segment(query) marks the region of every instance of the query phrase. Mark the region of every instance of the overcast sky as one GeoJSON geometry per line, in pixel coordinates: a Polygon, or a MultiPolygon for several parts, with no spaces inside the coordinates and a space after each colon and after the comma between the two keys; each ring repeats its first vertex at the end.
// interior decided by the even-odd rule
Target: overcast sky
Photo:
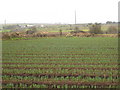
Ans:
{"type": "Polygon", "coordinates": [[[74,24],[75,22],[74,17],[75,17],[74,13],[76,9],[77,17],[77,23],[92,23],[96,22],[103,23],[107,21],[118,21],[118,1],[120,0],[0,0],[0,23],[4,23],[5,20],[5,18],[7,23],[69,23],[74,24]]]}

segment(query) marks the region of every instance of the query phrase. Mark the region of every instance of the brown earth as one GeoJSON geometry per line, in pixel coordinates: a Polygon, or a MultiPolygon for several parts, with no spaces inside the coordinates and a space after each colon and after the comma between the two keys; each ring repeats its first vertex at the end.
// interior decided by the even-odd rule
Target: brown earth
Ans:
{"type": "Polygon", "coordinates": [[[6,32],[4,33],[2,33],[1,37],[2,35],[2,39],[7,39],[14,38],[18,37],[16,38],[21,37],[56,37],[60,36],[73,37],[73,36],[80,37],[116,37],[120,36],[120,35],[116,34],[96,34],[86,33],[88,32],[84,33],[72,33],[72,34],[67,32],[63,32],[61,36],[59,32],[39,32],[31,34],[27,34],[24,32],[8,32],[10,33],[6,32]]]}

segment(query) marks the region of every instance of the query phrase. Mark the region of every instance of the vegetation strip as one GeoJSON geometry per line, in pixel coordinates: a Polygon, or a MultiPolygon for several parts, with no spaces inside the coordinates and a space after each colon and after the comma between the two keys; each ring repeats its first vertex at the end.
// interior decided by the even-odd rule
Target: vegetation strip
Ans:
{"type": "Polygon", "coordinates": [[[40,84],[51,85],[66,85],[64,84],[71,85],[100,85],[104,86],[109,85],[118,85],[118,82],[87,82],[73,81],[69,81],[71,80],[65,81],[37,81],[39,82],[35,81],[21,80],[18,81],[14,80],[4,80],[3,79],[2,84],[7,84],[11,83],[16,84],[20,84],[20,83],[32,85],[30,84],[38,84],[42,85],[40,84]]]}
{"type": "Polygon", "coordinates": [[[18,74],[12,73],[2,73],[2,75],[5,75],[14,76],[12,75],[17,76],[32,76],[39,77],[46,76],[50,78],[53,77],[59,77],[57,78],[62,77],[76,77],[80,76],[84,78],[87,77],[96,78],[94,77],[108,78],[110,77],[115,78],[117,79],[118,77],[118,75],[111,75],[113,76],[109,75],[99,75],[93,74],[95,75],[91,74],[76,74],[78,73],[74,74],[68,74],[70,73],[66,74],[68,73],[64,74],[57,73],[53,74],[55,73],[50,74],[48,73],[43,74],[45,73],[40,74],[36,74],[22,73],[18,74]]]}

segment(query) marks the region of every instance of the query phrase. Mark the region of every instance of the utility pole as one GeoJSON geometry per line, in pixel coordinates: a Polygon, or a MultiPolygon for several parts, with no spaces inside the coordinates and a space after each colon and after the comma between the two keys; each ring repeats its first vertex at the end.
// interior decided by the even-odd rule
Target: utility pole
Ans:
{"type": "Polygon", "coordinates": [[[75,26],[76,24],[76,9],[75,11],[75,26]]]}
{"type": "Polygon", "coordinates": [[[6,27],[6,18],[4,22],[4,23],[6,27]]]}
{"type": "Polygon", "coordinates": [[[6,20],[5,18],[3,25],[2,24],[2,29],[3,31],[6,26],[6,20]]]}

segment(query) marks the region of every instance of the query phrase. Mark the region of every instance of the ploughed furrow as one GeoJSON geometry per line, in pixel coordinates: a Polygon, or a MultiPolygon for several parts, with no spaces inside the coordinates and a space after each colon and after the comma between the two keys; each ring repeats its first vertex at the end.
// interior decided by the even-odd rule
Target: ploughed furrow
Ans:
{"type": "MultiPolygon", "coordinates": [[[[64,54],[60,53],[62,54],[57,53],[59,54],[53,53],[55,54],[49,53],[51,54],[47,53],[49,54],[44,54],[37,52],[38,53],[33,52],[35,53],[28,53],[30,52],[26,53],[15,53],[17,52],[13,53],[6,53],[4,52],[1,54],[6,55],[12,55],[10,54],[15,55],[30,55],[28,56],[33,55],[37,56],[35,55],[40,56],[48,56],[53,55],[51,56],[62,55],[75,55],[73,56],[78,55],[78,56],[81,55],[119,55],[114,53],[115,54],[110,53],[112,54],[105,53],[101,54],[103,53],[100,54],[94,53],[83,53],[85,52],[78,53],[74,53],[70,54],[72,53],[69,54],[69,53],[64,54]]],[[[24,52],[24,51],[23,50],[23,52],[24,52]]]]}
{"type": "Polygon", "coordinates": [[[116,63],[118,59],[117,58],[113,58],[113,56],[111,59],[107,58],[100,59],[96,58],[98,59],[94,58],[88,58],[90,59],[81,58],[18,58],[12,59],[14,58],[10,59],[12,58],[2,59],[5,63],[7,61],[8,62],[17,61],[15,62],[26,61],[31,62],[35,61],[40,62],[46,62],[57,61],[58,63],[61,62],[67,62],[65,61],[70,62],[94,62],[92,61],[100,63],[98,62],[100,62],[104,63],[103,62],[107,63],[106,62],[112,63],[116,63]],[[22,60],[21,61],[21,59],[22,59],[22,60]],[[93,60],[90,60],[91,59],[93,60]],[[103,59],[104,59],[104,60],[103,61],[103,59]]]}
{"type": "MultiPolygon", "coordinates": [[[[21,58],[78,58],[89,57],[93,58],[93,55],[88,55],[74,56],[11,56],[13,55],[7,57],[21,58]]],[[[108,58],[112,57],[117,58],[119,56],[117,55],[113,56],[113,55],[108,56],[104,55],[94,55],[94,57],[98,57],[102,56],[102,58],[106,58],[110,57],[108,58]]]]}
{"type": "Polygon", "coordinates": [[[69,81],[71,80],[56,81],[55,80],[51,81],[46,81],[48,80],[44,81],[38,81],[24,80],[4,80],[3,79],[2,84],[10,84],[8,83],[18,84],[23,83],[21,84],[26,84],[30,85],[34,84],[38,84],[43,85],[41,84],[48,85],[66,85],[64,84],[71,85],[89,85],[87,86],[91,85],[95,86],[93,85],[97,86],[98,85],[103,86],[114,85],[118,85],[118,82],[96,82],[98,81],[94,82],[87,82],[83,81],[85,82],[77,81],[71,81],[73,80],[69,81]]]}
{"type": "Polygon", "coordinates": [[[103,68],[97,67],[3,67],[3,69],[69,69],[67,70],[76,69],[87,70],[91,69],[96,70],[119,70],[119,68],[115,67],[110,68],[102,67],[103,68]]]}
{"type": "Polygon", "coordinates": [[[92,63],[91,62],[89,63],[86,62],[82,63],[84,62],[78,63],[50,63],[52,62],[48,63],[31,63],[27,62],[21,63],[22,62],[18,63],[14,63],[10,62],[12,63],[0,63],[0,64],[5,65],[9,64],[8,65],[14,64],[23,65],[23,64],[26,65],[30,64],[33,65],[33,64],[40,65],[45,65],[43,64],[48,65],[120,65],[120,63],[97,63],[99,62],[95,63],[96,62],[92,63]]]}
{"type": "Polygon", "coordinates": [[[35,74],[27,73],[18,73],[20,74],[14,73],[2,73],[2,75],[15,76],[30,76],[41,77],[45,76],[49,78],[56,77],[60,78],[61,77],[79,77],[79,76],[83,78],[88,78],[86,77],[94,78],[98,77],[103,78],[107,78],[111,77],[115,79],[118,79],[118,75],[111,75],[113,76],[109,75],[106,75],[102,74],[104,75],[90,74],[81,74],[77,73],[73,74],[65,73],[64,74],[60,73],[43,73],[39,74],[33,73],[35,74]]]}

